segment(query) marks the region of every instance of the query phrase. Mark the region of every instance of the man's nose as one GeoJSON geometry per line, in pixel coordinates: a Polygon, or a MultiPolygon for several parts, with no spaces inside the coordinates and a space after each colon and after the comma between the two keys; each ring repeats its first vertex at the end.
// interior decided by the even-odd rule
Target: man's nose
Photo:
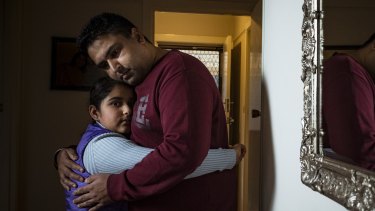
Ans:
{"type": "Polygon", "coordinates": [[[110,68],[114,73],[118,72],[120,65],[117,61],[112,59],[108,59],[107,61],[110,68]]]}

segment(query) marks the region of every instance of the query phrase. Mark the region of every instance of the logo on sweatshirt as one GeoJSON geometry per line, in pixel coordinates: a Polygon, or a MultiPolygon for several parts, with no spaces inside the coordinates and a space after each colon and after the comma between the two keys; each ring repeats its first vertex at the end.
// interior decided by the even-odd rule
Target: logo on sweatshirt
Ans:
{"type": "Polygon", "coordinates": [[[138,107],[137,109],[135,122],[136,122],[138,127],[141,128],[149,128],[150,126],[150,120],[145,118],[145,114],[146,112],[149,95],[147,95],[145,96],[140,97],[138,107]]]}

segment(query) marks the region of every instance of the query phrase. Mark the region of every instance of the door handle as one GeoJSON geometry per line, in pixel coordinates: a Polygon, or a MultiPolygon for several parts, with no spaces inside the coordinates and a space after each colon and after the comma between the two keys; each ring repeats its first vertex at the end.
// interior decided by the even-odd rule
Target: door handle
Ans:
{"type": "Polygon", "coordinates": [[[256,118],[261,116],[261,112],[259,110],[253,109],[251,110],[252,116],[252,118],[256,118]]]}
{"type": "Polygon", "coordinates": [[[232,124],[233,124],[235,120],[231,117],[227,117],[226,120],[227,120],[227,124],[231,125],[232,124]]]}

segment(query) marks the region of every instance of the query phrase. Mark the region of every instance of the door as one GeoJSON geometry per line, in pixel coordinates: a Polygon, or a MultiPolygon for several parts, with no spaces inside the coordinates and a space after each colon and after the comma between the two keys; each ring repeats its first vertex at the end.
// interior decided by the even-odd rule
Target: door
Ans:
{"type": "Polygon", "coordinates": [[[241,83],[240,79],[241,69],[241,43],[238,43],[231,51],[231,66],[230,89],[230,96],[229,105],[229,115],[230,115],[228,123],[229,125],[229,144],[233,145],[239,143],[240,143],[239,125],[240,115],[239,109],[240,105],[240,88],[241,83]]]}
{"type": "MultiPolygon", "coordinates": [[[[233,41],[233,47],[231,51],[230,79],[229,114],[230,114],[229,121],[229,134],[230,144],[242,143],[249,151],[249,135],[248,131],[249,117],[249,63],[249,52],[250,48],[249,39],[250,35],[249,34],[250,27],[246,27],[233,41]]],[[[238,211],[248,211],[249,204],[249,191],[248,187],[249,163],[249,153],[247,153],[238,168],[238,211]]]]}

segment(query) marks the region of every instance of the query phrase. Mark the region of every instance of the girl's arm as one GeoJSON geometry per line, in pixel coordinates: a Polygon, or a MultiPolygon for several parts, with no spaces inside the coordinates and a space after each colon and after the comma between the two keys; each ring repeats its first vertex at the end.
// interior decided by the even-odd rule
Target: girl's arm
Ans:
{"type": "MultiPolygon", "coordinates": [[[[93,139],[87,146],[84,152],[83,158],[83,162],[86,169],[90,174],[101,173],[119,173],[127,169],[132,168],[154,149],[140,146],[122,136],[122,135],[115,133],[107,133],[109,134],[104,134],[93,139]]],[[[185,179],[199,176],[217,171],[220,171],[233,168],[236,163],[236,153],[234,149],[210,149],[206,157],[200,166],[195,171],[188,175],[187,175],[185,179]]]]}

